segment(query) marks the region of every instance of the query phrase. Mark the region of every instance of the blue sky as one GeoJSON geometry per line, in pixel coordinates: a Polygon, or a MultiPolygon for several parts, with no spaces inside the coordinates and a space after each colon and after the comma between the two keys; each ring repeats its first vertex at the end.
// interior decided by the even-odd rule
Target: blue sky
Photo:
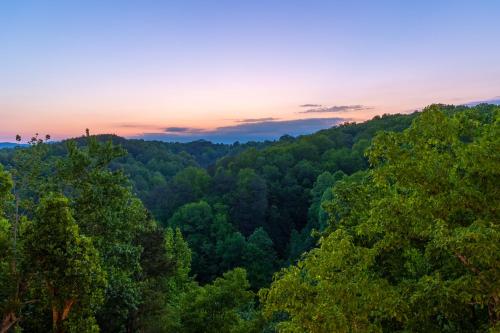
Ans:
{"type": "MultiPolygon", "coordinates": [[[[88,127],[94,133],[113,133],[133,137],[173,139],[168,129],[173,127],[189,129],[175,134],[184,140],[210,134],[214,137],[232,127],[230,138],[248,135],[248,125],[240,124],[243,119],[262,119],[262,128],[267,128],[270,120],[275,128],[260,138],[278,137],[283,134],[309,132],[336,122],[338,118],[362,121],[381,113],[407,112],[435,102],[458,104],[495,98],[500,95],[500,19],[500,1],[175,1],[19,1],[0,2],[0,114],[2,121],[0,140],[11,140],[17,132],[27,137],[35,132],[48,133],[57,138],[79,135],[88,127]],[[303,104],[319,105],[305,110],[303,104]]],[[[259,139],[258,121],[249,126],[259,139]]]]}

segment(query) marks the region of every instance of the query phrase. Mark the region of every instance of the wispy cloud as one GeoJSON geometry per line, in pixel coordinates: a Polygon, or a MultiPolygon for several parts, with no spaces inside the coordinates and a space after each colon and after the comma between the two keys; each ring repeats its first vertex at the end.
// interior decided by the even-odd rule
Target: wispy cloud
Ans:
{"type": "Polygon", "coordinates": [[[202,130],[202,129],[186,127],[168,127],[163,130],[167,133],[190,133],[201,132],[202,130]]]}
{"type": "Polygon", "coordinates": [[[343,112],[354,111],[367,110],[372,108],[362,105],[333,105],[335,106],[325,107],[318,107],[309,109],[304,111],[300,111],[299,113],[334,113],[343,112]]]}
{"type": "Polygon", "coordinates": [[[483,100],[473,101],[465,103],[464,105],[471,106],[475,106],[484,103],[491,104],[500,105],[500,96],[497,96],[492,98],[483,100]]]}
{"type": "Polygon", "coordinates": [[[299,107],[306,108],[306,107],[309,108],[313,108],[322,107],[322,105],[320,104],[301,104],[303,105],[299,105],[299,107]]]}
{"type": "Polygon", "coordinates": [[[279,118],[267,117],[265,118],[250,118],[238,120],[235,122],[242,123],[253,123],[269,121],[274,121],[279,120],[279,118]]]}
{"type": "Polygon", "coordinates": [[[274,140],[285,134],[295,136],[312,133],[322,129],[329,128],[349,120],[348,118],[333,117],[328,118],[311,118],[292,120],[265,120],[249,122],[242,122],[235,125],[219,127],[213,130],[205,130],[197,128],[173,127],[166,128],[161,132],[152,132],[139,135],[138,137],[148,140],[187,142],[203,139],[214,142],[231,143],[238,141],[240,142],[274,140]]]}

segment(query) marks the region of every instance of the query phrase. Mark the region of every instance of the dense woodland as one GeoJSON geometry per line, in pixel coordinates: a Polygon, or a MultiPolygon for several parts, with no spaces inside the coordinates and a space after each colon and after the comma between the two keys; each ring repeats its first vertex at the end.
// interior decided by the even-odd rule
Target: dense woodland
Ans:
{"type": "Polygon", "coordinates": [[[475,107],[434,105],[414,114],[378,116],[364,123],[349,123],[301,137],[282,136],[278,141],[227,145],[200,141],[185,144],[123,139],[114,135],[86,136],[53,144],[35,135],[26,147],[0,150],[0,332],[398,332],[500,332],[500,106],[482,104],[475,107]]]}

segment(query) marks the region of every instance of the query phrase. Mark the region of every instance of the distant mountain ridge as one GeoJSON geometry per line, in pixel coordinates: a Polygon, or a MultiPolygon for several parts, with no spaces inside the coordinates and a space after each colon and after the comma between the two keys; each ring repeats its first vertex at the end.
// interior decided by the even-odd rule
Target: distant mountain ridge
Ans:
{"type": "Polygon", "coordinates": [[[0,142],[0,149],[8,148],[12,148],[20,146],[23,147],[21,146],[26,146],[25,144],[21,144],[9,142],[0,142]]]}

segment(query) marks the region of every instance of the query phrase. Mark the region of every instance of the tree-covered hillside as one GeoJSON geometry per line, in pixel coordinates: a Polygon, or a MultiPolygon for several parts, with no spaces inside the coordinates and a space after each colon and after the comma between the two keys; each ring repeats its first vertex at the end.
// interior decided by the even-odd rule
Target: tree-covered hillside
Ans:
{"type": "Polygon", "coordinates": [[[276,313],[286,315],[277,327],[284,332],[365,332],[474,332],[497,331],[500,315],[500,107],[484,106],[449,112],[438,106],[429,107],[417,117],[410,128],[401,133],[385,132],[378,134],[367,152],[371,169],[344,178],[337,183],[324,207],[328,214],[328,225],[319,242],[319,247],[305,254],[300,261],[277,274],[271,287],[260,292],[265,314],[270,318],[276,313]]]}
{"type": "Polygon", "coordinates": [[[199,141],[186,144],[129,140],[115,136],[86,136],[49,145],[35,136],[28,148],[0,149],[0,332],[282,332],[483,332],[500,328],[500,234],[499,217],[500,135],[500,107],[482,104],[473,108],[435,105],[409,115],[384,115],[363,123],[350,123],[297,138],[286,136],[275,142],[225,145],[199,141]]]}

